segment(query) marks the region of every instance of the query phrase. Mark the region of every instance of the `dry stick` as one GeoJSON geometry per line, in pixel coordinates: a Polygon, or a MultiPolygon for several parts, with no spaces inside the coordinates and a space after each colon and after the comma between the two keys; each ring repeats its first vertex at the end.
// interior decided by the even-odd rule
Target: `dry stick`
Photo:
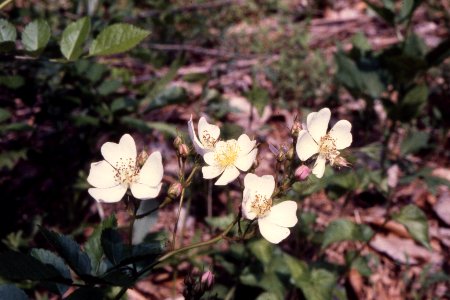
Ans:
{"type": "Polygon", "coordinates": [[[11,4],[14,0],[8,0],[4,1],[4,2],[0,4],[0,10],[1,10],[7,6],[7,5],[11,4]]]}
{"type": "Polygon", "coordinates": [[[241,0],[219,0],[203,3],[195,4],[187,6],[179,7],[174,8],[167,11],[155,10],[151,10],[145,13],[141,13],[138,17],[143,18],[147,18],[155,16],[164,13],[164,15],[173,14],[181,12],[189,12],[201,10],[211,9],[215,9],[219,8],[223,6],[231,5],[235,4],[240,5],[245,2],[241,0]]]}

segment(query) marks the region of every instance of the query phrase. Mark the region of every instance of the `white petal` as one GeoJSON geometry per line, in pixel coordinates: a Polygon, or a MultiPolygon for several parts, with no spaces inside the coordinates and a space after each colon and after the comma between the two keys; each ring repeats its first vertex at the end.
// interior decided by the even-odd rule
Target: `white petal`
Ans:
{"type": "Polygon", "coordinates": [[[246,134],[242,134],[238,139],[237,141],[239,146],[239,156],[246,154],[247,154],[254,148],[256,144],[256,140],[250,140],[250,139],[246,134]]]}
{"type": "Polygon", "coordinates": [[[299,133],[297,142],[296,149],[297,154],[300,159],[300,160],[305,161],[315,154],[318,153],[319,149],[319,145],[315,142],[311,135],[305,130],[301,130],[299,133]]]}
{"type": "Polygon", "coordinates": [[[92,162],[88,178],[87,179],[88,183],[95,187],[100,188],[108,188],[116,186],[118,183],[114,180],[115,170],[106,160],[102,161],[93,163],[92,162]]]}
{"type": "Polygon", "coordinates": [[[235,163],[235,166],[241,170],[244,171],[246,171],[251,167],[255,160],[257,155],[257,149],[253,149],[251,152],[243,156],[238,157],[235,163]]]}
{"type": "Polygon", "coordinates": [[[216,182],[215,185],[225,185],[231,182],[236,179],[239,175],[240,174],[239,170],[235,167],[234,166],[230,166],[225,169],[223,173],[216,182]]]}
{"type": "Polygon", "coordinates": [[[130,188],[132,193],[134,197],[138,199],[145,200],[151,199],[157,197],[160,191],[162,184],[162,183],[157,184],[159,185],[153,186],[149,186],[145,184],[137,183],[132,183],[130,188]]]}
{"type": "Polygon", "coordinates": [[[296,213],[297,213],[297,203],[293,201],[289,200],[275,205],[271,208],[270,213],[266,217],[270,222],[283,227],[293,227],[298,221],[296,213]]]}
{"type": "Polygon", "coordinates": [[[258,180],[260,177],[253,173],[249,173],[245,175],[244,180],[244,185],[245,189],[255,189],[258,185],[259,181],[258,180]]]}
{"type": "Polygon", "coordinates": [[[193,126],[192,114],[191,117],[189,121],[188,122],[188,132],[192,142],[196,151],[199,155],[203,155],[205,152],[205,150],[203,146],[195,133],[194,124],[193,126]]]}
{"type": "Polygon", "coordinates": [[[121,185],[121,184],[116,186],[108,188],[92,188],[88,189],[89,194],[93,197],[96,201],[101,202],[111,203],[120,201],[123,197],[125,194],[127,190],[127,186],[125,185],[121,185]]]}
{"type": "Polygon", "coordinates": [[[163,176],[163,169],[161,153],[158,151],[154,151],[148,158],[141,169],[139,173],[139,178],[138,182],[146,185],[154,187],[158,185],[161,181],[163,176]]]}
{"type": "Polygon", "coordinates": [[[224,169],[214,166],[205,166],[207,167],[202,167],[202,172],[204,180],[205,179],[210,179],[214,178],[218,176],[223,172],[224,172],[224,169]]]}
{"type": "Polygon", "coordinates": [[[339,120],[333,127],[330,131],[330,136],[336,140],[336,148],[339,150],[346,148],[350,146],[352,142],[352,138],[351,129],[352,126],[350,122],[346,120],[339,120]]]}
{"type": "Polygon", "coordinates": [[[203,135],[207,135],[214,140],[218,140],[220,133],[220,129],[217,125],[210,124],[206,121],[205,117],[201,117],[198,124],[198,132],[200,141],[201,141],[206,148],[208,148],[207,146],[208,144],[203,135]]]}
{"type": "MultiPolygon", "coordinates": [[[[246,187],[245,186],[243,193],[242,210],[244,217],[250,220],[252,220],[256,217],[256,213],[252,211],[251,207],[252,203],[250,200],[251,200],[251,190],[246,187]]],[[[246,178],[248,174],[247,173],[246,178]]]]}
{"type": "Polygon", "coordinates": [[[327,108],[323,108],[318,112],[312,115],[313,116],[308,115],[307,120],[307,128],[309,132],[315,141],[318,143],[320,140],[326,133],[331,114],[330,110],[327,108]]]}
{"type": "Polygon", "coordinates": [[[313,168],[312,173],[318,178],[322,178],[323,175],[325,170],[326,158],[320,155],[319,155],[317,159],[313,168]]]}
{"type": "Polygon", "coordinates": [[[279,226],[270,222],[267,218],[259,218],[258,221],[259,228],[262,235],[266,240],[272,243],[277,244],[287,237],[290,233],[290,231],[288,228],[279,226]]]}
{"type": "Polygon", "coordinates": [[[246,175],[244,179],[244,183],[245,189],[251,190],[252,194],[261,194],[259,195],[264,196],[267,198],[271,198],[274,190],[275,188],[275,181],[273,176],[271,175],[265,175],[260,177],[254,174],[250,174],[252,173],[246,175]]]}
{"type": "Polygon", "coordinates": [[[119,144],[117,144],[112,142],[108,142],[102,145],[101,152],[103,156],[114,168],[118,165],[121,160],[127,164],[134,164],[136,160],[137,154],[136,146],[133,138],[128,134],[126,134],[121,137],[119,144]]]}
{"type": "Polygon", "coordinates": [[[211,165],[213,166],[217,164],[216,159],[215,160],[216,154],[213,152],[208,152],[203,155],[203,159],[204,159],[206,164],[211,165]]]}

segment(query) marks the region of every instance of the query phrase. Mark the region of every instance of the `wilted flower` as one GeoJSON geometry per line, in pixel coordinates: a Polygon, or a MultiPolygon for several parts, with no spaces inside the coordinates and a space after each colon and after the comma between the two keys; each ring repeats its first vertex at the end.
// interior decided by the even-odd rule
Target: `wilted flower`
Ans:
{"type": "Polygon", "coordinates": [[[290,233],[289,228],[295,226],[298,220],[296,215],[297,205],[294,201],[288,200],[272,206],[272,195],[275,188],[275,181],[273,175],[265,175],[261,177],[249,172],[244,179],[244,187],[242,209],[244,216],[248,219],[252,220],[257,218],[260,232],[265,239],[272,243],[278,243],[287,237],[290,233]]]}
{"type": "Polygon", "coordinates": [[[101,152],[105,160],[97,162],[91,164],[90,172],[87,181],[94,187],[88,190],[89,194],[97,201],[110,203],[120,201],[129,187],[132,193],[135,198],[143,200],[154,198],[159,194],[161,187],[161,182],[163,174],[163,169],[162,160],[160,152],[154,152],[147,158],[142,168],[139,168],[137,161],[137,154],[135,142],[133,138],[128,134],[124,134],[120,139],[119,144],[108,142],[102,145],[101,152]]]}
{"type": "Polygon", "coordinates": [[[220,130],[218,126],[214,125],[208,123],[204,117],[201,117],[198,123],[198,137],[196,135],[192,119],[192,115],[188,123],[188,128],[189,134],[197,153],[203,156],[204,154],[213,150],[215,145],[217,142],[220,134],[220,130]]]}
{"type": "Polygon", "coordinates": [[[214,185],[225,185],[234,180],[238,177],[240,173],[239,170],[246,171],[250,168],[256,159],[257,149],[255,148],[256,142],[255,140],[252,141],[246,134],[242,134],[237,140],[233,139],[225,141],[221,141],[217,142],[212,152],[205,153],[203,157],[208,166],[202,168],[203,177],[206,179],[211,179],[220,176],[214,185]]]}
{"type": "Polygon", "coordinates": [[[317,112],[310,113],[307,117],[306,129],[300,130],[296,147],[297,154],[302,161],[305,161],[313,155],[318,153],[318,156],[313,168],[312,173],[319,178],[323,176],[325,169],[325,164],[327,159],[332,166],[339,157],[340,152],[338,151],[348,147],[352,143],[351,124],[346,120],[341,120],[336,123],[331,130],[327,133],[328,124],[330,119],[331,113],[328,108],[324,108],[317,112]]]}
{"type": "Polygon", "coordinates": [[[311,170],[308,166],[304,165],[300,165],[295,171],[295,176],[297,180],[302,181],[306,180],[309,176],[311,174],[311,170]]]}

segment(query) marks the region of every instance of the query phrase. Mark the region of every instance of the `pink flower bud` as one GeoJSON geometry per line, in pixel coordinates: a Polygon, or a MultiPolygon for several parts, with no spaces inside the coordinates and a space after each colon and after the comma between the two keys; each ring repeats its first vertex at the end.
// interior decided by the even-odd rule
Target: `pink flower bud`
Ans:
{"type": "Polygon", "coordinates": [[[214,274],[210,271],[209,270],[202,274],[201,281],[201,283],[204,284],[206,289],[210,289],[214,283],[214,274]]]}
{"type": "Polygon", "coordinates": [[[174,139],[173,144],[173,145],[176,149],[183,143],[181,138],[182,137],[178,136],[174,139]]]}
{"type": "Polygon", "coordinates": [[[174,182],[176,183],[171,184],[168,190],[168,195],[171,199],[175,199],[179,197],[182,191],[182,185],[178,182],[174,182]]]}
{"type": "Polygon", "coordinates": [[[184,158],[188,156],[189,154],[189,149],[187,145],[185,144],[180,144],[178,147],[178,154],[182,157],[184,158]]]}
{"type": "Polygon", "coordinates": [[[300,131],[301,131],[302,127],[301,123],[297,121],[295,121],[291,129],[291,135],[296,138],[296,136],[297,138],[300,131]]]}
{"type": "Polygon", "coordinates": [[[302,165],[298,167],[295,172],[295,176],[299,181],[303,181],[306,180],[311,173],[311,169],[305,165],[302,165]]]}

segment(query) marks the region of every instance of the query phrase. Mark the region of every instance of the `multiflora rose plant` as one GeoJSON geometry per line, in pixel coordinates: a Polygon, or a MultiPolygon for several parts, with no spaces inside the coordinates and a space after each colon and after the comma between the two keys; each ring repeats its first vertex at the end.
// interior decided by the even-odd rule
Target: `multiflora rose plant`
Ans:
{"type": "MultiPolygon", "coordinates": [[[[297,222],[297,201],[284,200],[294,180],[308,180],[311,166],[316,177],[323,176],[326,159],[333,165],[341,165],[344,160],[339,151],[351,144],[350,122],[339,120],[327,134],[330,110],[323,109],[307,116],[306,128],[292,130],[293,141],[276,151],[276,163],[273,175],[256,176],[258,170],[254,165],[258,151],[257,141],[244,134],[236,139],[221,141],[219,126],[207,123],[205,118],[201,120],[196,138],[193,121],[189,120],[189,131],[198,154],[194,157],[193,153],[179,136],[174,143],[179,166],[178,179],[170,185],[166,193],[167,197],[147,212],[139,211],[141,201],[155,201],[162,189],[163,166],[161,154],[157,152],[137,155],[136,143],[129,134],[123,135],[118,143],[108,142],[101,146],[103,160],[92,163],[87,181],[93,186],[87,191],[97,201],[103,203],[113,203],[124,199],[129,216],[128,244],[124,243],[122,236],[122,228],[118,228],[114,216],[104,219],[82,247],[69,237],[41,228],[41,232],[60,256],[44,249],[33,249],[32,256],[17,252],[0,255],[0,260],[7,267],[0,267],[0,275],[6,279],[51,282],[63,296],[70,286],[78,287],[81,295],[86,287],[96,293],[94,299],[102,299],[111,286],[120,286],[121,290],[113,298],[120,299],[130,287],[169,259],[180,256],[190,250],[213,245],[223,239],[238,241],[248,240],[254,236],[256,223],[263,238],[275,245],[287,239],[297,222]],[[240,185],[241,197],[235,197],[240,204],[233,221],[219,234],[206,241],[184,245],[182,240],[176,243],[177,227],[186,191],[196,178],[195,173],[202,170],[204,180],[219,177],[215,185],[228,185],[227,189],[240,185]],[[133,227],[136,220],[146,217],[172,201],[178,201],[178,212],[171,239],[164,240],[152,239],[133,244],[133,227]],[[234,184],[229,184],[240,176],[242,172],[250,172],[234,184]],[[303,163],[296,161],[294,147],[303,163]],[[313,167],[309,158],[318,155],[313,167]],[[32,272],[24,271],[24,266],[32,268],[32,272]],[[72,278],[68,265],[76,276],[72,278]],[[10,277],[11,270],[19,270],[10,277]],[[242,231],[242,225],[247,227],[242,231]]],[[[295,258],[289,256],[293,263],[286,267],[306,268],[295,258]]],[[[199,280],[202,292],[212,285],[212,280],[207,284],[199,280]]],[[[298,285],[304,292],[308,292],[304,285],[298,285]]]]}

